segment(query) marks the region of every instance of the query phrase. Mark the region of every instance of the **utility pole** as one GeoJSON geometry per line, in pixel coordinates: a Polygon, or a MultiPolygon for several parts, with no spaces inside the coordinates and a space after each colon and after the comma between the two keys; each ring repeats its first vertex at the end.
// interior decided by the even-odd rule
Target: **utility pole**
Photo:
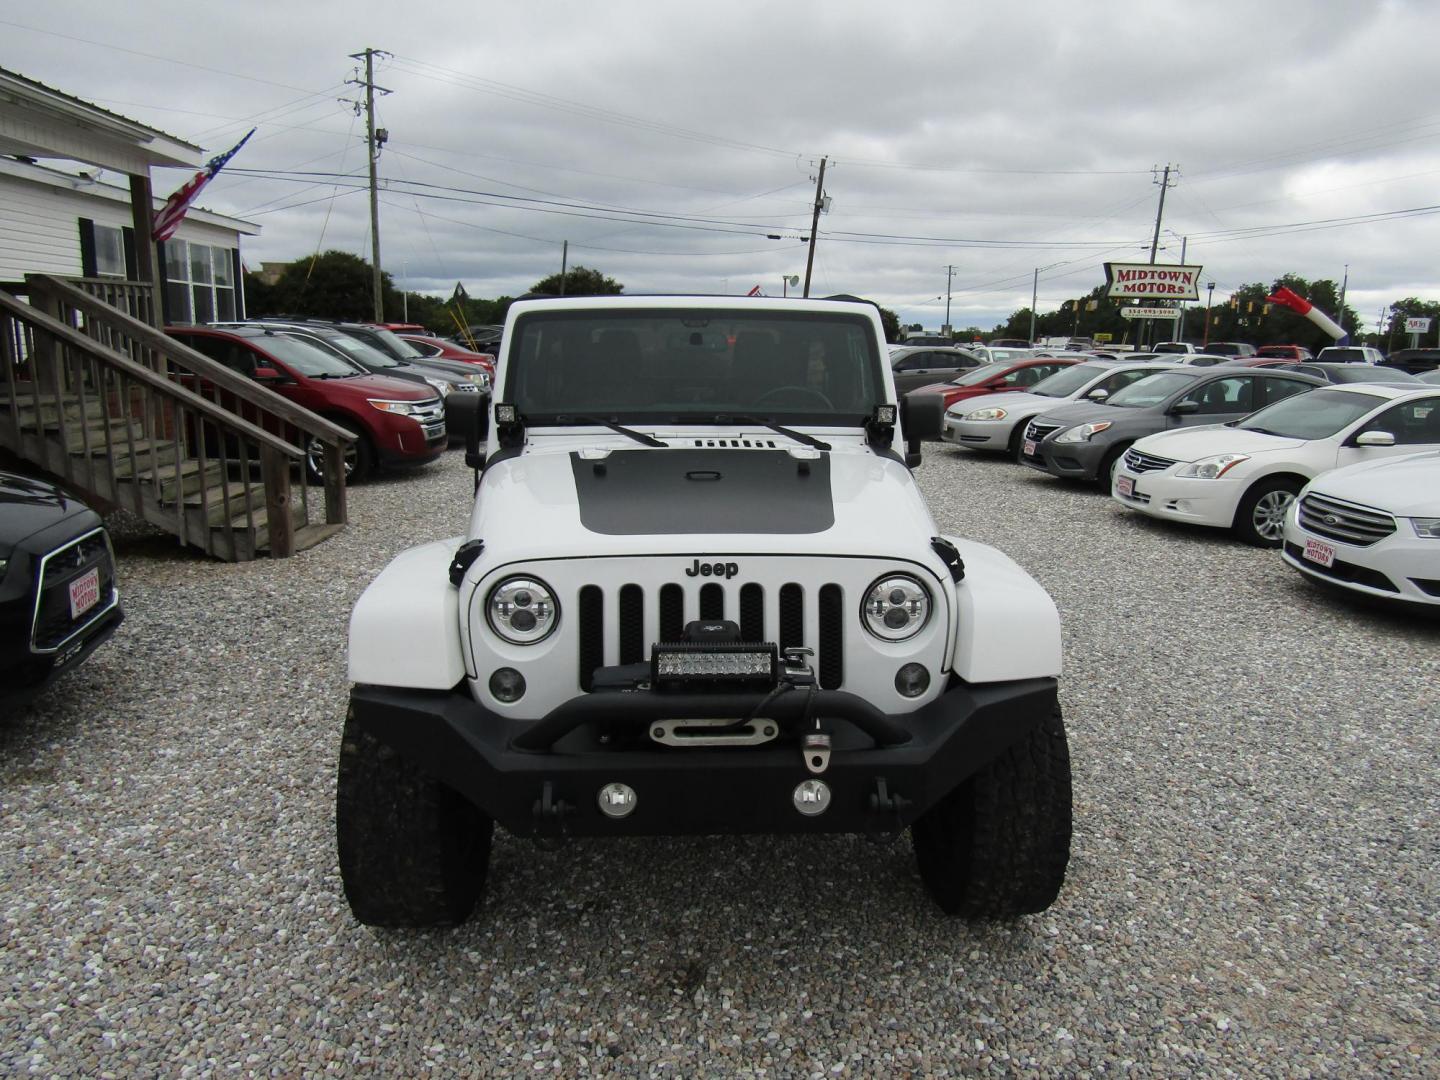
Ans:
{"type": "Polygon", "coordinates": [[[1038,278],[1039,268],[1037,267],[1034,272],[1032,283],[1032,302],[1030,312],[1030,320],[1029,343],[1033,346],[1035,342],[1036,328],[1036,307],[1038,303],[1038,278]]]}
{"type": "Polygon", "coordinates": [[[805,298],[809,298],[815,248],[818,228],[818,218],[821,212],[824,197],[823,190],[823,183],[828,157],[822,157],[819,169],[812,219],[812,226],[809,244],[803,294],[805,298]]]}
{"type": "Polygon", "coordinates": [[[568,259],[568,240],[562,241],[562,266],[560,276],[560,296],[566,296],[566,279],[568,259]]]}
{"type": "Polygon", "coordinates": [[[944,331],[947,335],[951,333],[951,287],[955,266],[946,264],[947,274],[946,309],[944,331]]]}
{"type": "MultiPolygon", "coordinates": [[[[1171,185],[1170,179],[1172,167],[1168,162],[1163,169],[1163,176],[1151,182],[1159,184],[1161,189],[1157,214],[1149,259],[1151,265],[1155,264],[1166,192],[1171,185]]],[[[1147,319],[1144,331],[1145,342],[1148,343],[1150,336],[1150,324],[1152,320],[1147,319]]],[[[1173,166],[1178,174],[1179,165],[1173,166]]],[[[1152,167],[1152,174],[1159,166],[1152,167]]]]}
{"type": "Polygon", "coordinates": [[[384,322],[378,200],[377,163],[380,148],[388,138],[388,131],[375,128],[374,101],[376,92],[389,95],[390,90],[375,85],[373,78],[374,57],[391,55],[380,50],[366,48],[362,53],[349,54],[352,59],[365,60],[365,78],[363,82],[354,78],[347,81],[351,84],[364,85],[366,92],[365,108],[367,117],[367,153],[369,168],[369,184],[372,251],[372,286],[374,321],[384,322]]]}
{"type": "Polygon", "coordinates": [[[1338,308],[1335,320],[1340,326],[1342,330],[1344,329],[1345,297],[1348,286],[1348,264],[1344,265],[1344,275],[1339,296],[1338,308]]]}

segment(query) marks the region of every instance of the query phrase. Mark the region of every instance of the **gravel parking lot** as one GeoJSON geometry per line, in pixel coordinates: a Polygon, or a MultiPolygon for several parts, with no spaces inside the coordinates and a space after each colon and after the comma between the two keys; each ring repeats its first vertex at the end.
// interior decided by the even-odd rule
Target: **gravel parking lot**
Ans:
{"type": "Polygon", "coordinates": [[[350,606],[373,575],[400,549],[463,530],[471,481],[457,452],[416,475],[394,474],[351,491],[352,528],[293,560],[228,566],[177,551],[170,540],[122,531],[118,550],[128,620],[118,637],[32,708],[0,726],[0,1072],[60,1076],[142,1076],[216,1073],[389,1075],[445,1074],[1034,1075],[1440,1075],[1440,704],[1440,624],[1375,611],[1316,590],[1269,553],[1129,515],[1106,498],[998,460],[932,446],[918,475],[945,530],[1001,546],[1052,591],[1064,617],[1068,667],[1061,688],[1075,764],[1076,832],[1069,880],[1051,911],[1009,924],[965,924],[940,917],[921,889],[907,841],[765,838],[575,842],[553,853],[497,833],[489,890],[472,921],[453,933],[377,933],[354,923],[341,895],[333,844],[334,764],[345,701],[344,638],[350,606]]]}

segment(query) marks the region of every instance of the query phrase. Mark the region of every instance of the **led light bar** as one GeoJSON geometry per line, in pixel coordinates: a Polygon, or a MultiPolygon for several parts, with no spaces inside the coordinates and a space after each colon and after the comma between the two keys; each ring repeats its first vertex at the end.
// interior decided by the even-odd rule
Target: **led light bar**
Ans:
{"type": "Polygon", "coordinates": [[[771,643],[705,642],[683,642],[679,643],[657,643],[652,646],[651,686],[657,690],[725,691],[773,689],[776,684],[778,663],[776,646],[771,643]]]}

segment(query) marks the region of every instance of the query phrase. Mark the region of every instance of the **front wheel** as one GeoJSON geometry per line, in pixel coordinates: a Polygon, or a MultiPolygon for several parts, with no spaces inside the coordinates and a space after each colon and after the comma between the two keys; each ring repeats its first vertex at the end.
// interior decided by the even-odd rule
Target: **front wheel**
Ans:
{"type": "Polygon", "coordinates": [[[1289,508],[1302,486],[1293,479],[1277,478],[1257,483],[1244,495],[1238,507],[1232,528],[1239,538],[1254,546],[1273,548],[1279,547],[1283,539],[1284,521],[1289,508]]]}
{"type": "MultiPolygon", "coordinates": [[[[375,455],[366,435],[354,432],[348,425],[342,425],[352,434],[353,440],[344,448],[343,459],[346,484],[351,483],[368,475],[374,469],[375,455]]],[[[306,443],[304,467],[307,481],[313,485],[323,484],[324,478],[324,445],[319,438],[312,438],[306,443]]]]}
{"type": "Polygon", "coordinates": [[[1067,740],[1059,707],[1023,739],[932,807],[911,827],[912,839],[922,880],[935,902],[948,914],[972,918],[1004,918],[1043,911],[1054,901],[1063,883],[1069,856],[1072,825],[1071,774],[1067,740]]]}
{"type": "Polygon", "coordinates": [[[1098,468],[1095,483],[1102,493],[1107,495],[1112,494],[1115,476],[1124,454],[1128,448],[1128,444],[1114,448],[1106,454],[1098,468]]]}
{"type": "Polygon", "coordinates": [[[356,919],[368,925],[386,927],[455,926],[468,918],[484,886],[493,834],[493,821],[452,789],[434,779],[347,717],[343,733],[337,783],[336,830],[339,864],[345,894],[356,919]]]}

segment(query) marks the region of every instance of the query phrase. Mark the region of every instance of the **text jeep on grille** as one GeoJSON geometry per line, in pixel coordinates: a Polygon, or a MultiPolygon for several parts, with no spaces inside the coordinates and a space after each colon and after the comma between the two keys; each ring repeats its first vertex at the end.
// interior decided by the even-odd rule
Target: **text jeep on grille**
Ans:
{"type": "Polygon", "coordinates": [[[507,315],[493,402],[452,396],[446,407],[478,476],[469,535],[405,551],[367,588],[352,616],[348,654],[352,690],[339,763],[337,834],[344,888],[356,917],[373,925],[436,925],[464,920],[484,885],[493,826],[553,843],[574,836],[911,831],[920,877],[943,910],[975,917],[1042,911],[1058,894],[1069,855],[1070,763],[1056,695],[1061,662],[1058,616],[1048,594],[996,549],[939,532],[912,478],[921,439],[938,437],[943,412],[935,396],[896,401],[877,308],[865,302],[684,297],[593,297],[517,301],[507,315]]]}

